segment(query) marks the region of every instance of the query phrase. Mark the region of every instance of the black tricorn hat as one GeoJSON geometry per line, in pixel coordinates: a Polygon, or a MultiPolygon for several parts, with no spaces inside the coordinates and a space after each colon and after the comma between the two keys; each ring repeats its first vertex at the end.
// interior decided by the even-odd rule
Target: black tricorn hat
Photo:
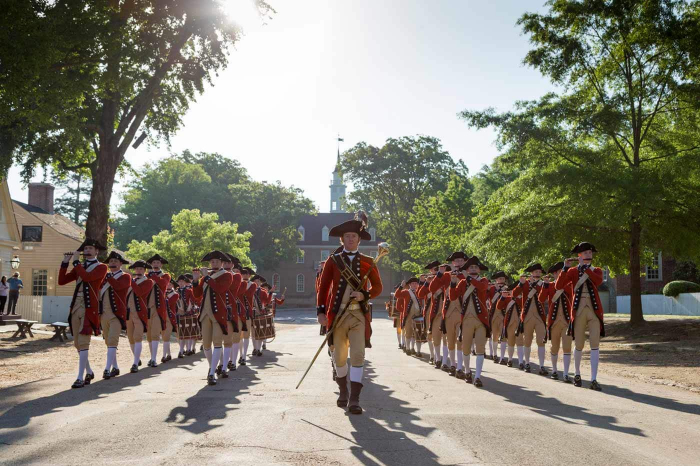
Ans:
{"type": "Polygon", "coordinates": [[[228,257],[227,261],[230,262],[236,263],[240,263],[240,260],[232,254],[230,253],[226,253],[226,254],[228,257]]]}
{"type": "Polygon", "coordinates": [[[92,246],[99,250],[106,250],[107,248],[101,244],[98,240],[90,238],[86,238],[76,251],[78,251],[82,252],[84,250],[85,246],[92,246]]]}
{"type": "Polygon", "coordinates": [[[560,261],[550,267],[547,271],[547,273],[553,273],[559,270],[563,269],[564,265],[564,261],[560,261]]]}
{"type": "Polygon", "coordinates": [[[265,282],[260,285],[261,287],[265,287],[269,289],[271,289],[271,285],[269,283],[265,282]]]}
{"type": "Polygon", "coordinates": [[[189,282],[191,279],[186,276],[185,274],[182,274],[177,277],[177,281],[183,280],[184,281],[189,282]]]}
{"type": "Polygon", "coordinates": [[[370,241],[371,237],[370,233],[366,231],[364,224],[360,220],[356,220],[352,219],[354,220],[349,220],[333,227],[329,232],[329,236],[338,237],[342,237],[346,233],[357,233],[361,240],[370,241]]]}
{"type": "Polygon", "coordinates": [[[265,278],[260,275],[255,274],[251,279],[251,281],[259,280],[263,282],[267,281],[265,279],[265,278]]]}
{"type": "Polygon", "coordinates": [[[415,277],[412,277],[406,281],[406,283],[407,285],[413,283],[419,283],[419,279],[415,277]]]}
{"type": "Polygon", "coordinates": [[[111,251],[107,258],[102,262],[107,263],[108,263],[110,259],[115,259],[119,260],[122,264],[127,264],[131,263],[120,254],[116,251],[111,251]]]}
{"type": "Polygon", "coordinates": [[[191,273],[187,273],[183,275],[187,278],[187,279],[191,281],[194,278],[192,274],[191,273]]]}
{"type": "Polygon", "coordinates": [[[218,250],[213,250],[204,256],[201,260],[203,262],[211,261],[213,259],[218,259],[224,261],[229,261],[230,258],[224,253],[218,250]]]}
{"type": "Polygon", "coordinates": [[[462,268],[463,269],[465,269],[471,265],[475,265],[479,266],[480,270],[484,271],[488,270],[488,266],[487,268],[480,260],[477,256],[473,256],[467,260],[462,268]]]}
{"type": "Polygon", "coordinates": [[[436,260],[437,261],[434,261],[425,266],[424,268],[430,270],[436,267],[438,267],[440,266],[440,262],[436,260]]]}
{"type": "Polygon", "coordinates": [[[174,287],[178,287],[178,283],[175,280],[171,279],[170,282],[170,284],[174,285],[172,286],[174,287]]]}
{"type": "Polygon", "coordinates": [[[456,259],[468,259],[468,256],[462,251],[456,251],[451,254],[446,260],[448,261],[452,261],[456,259]]]}
{"type": "Polygon", "coordinates": [[[508,278],[505,272],[503,271],[496,271],[491,277],[492,279],[503,278],[508,278]]]}
{"type": "Polygon", "coordinates": [[[573,248],[571,252],[574,253],[580,253],[585,251],[590,250],[595,253],[599,252],[598,251],[592,243],[588,242],[581,242],[573,248]]]}
{"type": "Polygon", "coordinates": [[[544,269],[543,266],[539,263],[534,263],[526,268],[525,271],[528,272],[532,272],[536,270],[542,270],[544,273],[544,269]]]}
{"type": "Polygon", "coordinates": [[[155,255],[145,261],[149,264],[156,260],[160,261],[163,264],[168,264],[168,261],[164,258],[158,254],[155,254],[155,255]]]}
{"type": "Polygon", "coordinates": [[[255,272],[252,268],[248,267],[243,267],[241,270],[242,275],[243,273],[253,275],[255,274],[255,272]]]}
{"type": "Polygon", "coordinates": [[[400,282],[399,284],[397,284],[394,288],[395,291],[399,289],[401,286],[400,282]]]}
{"type": "Polygon", "coordinates": [[[132,270],[138,267],[142,267],[146,269],[151,269],[151,267],[146,261],[142,260],[137,260],[129,266],[129,269],[133,269],[132,270]]]}
{"type": "Polygon", "coordinates": [[[453,269],[452,268],[449,264],[440,264],[439,267],[445,267],[446,271],[449,272],[453,269]]]}

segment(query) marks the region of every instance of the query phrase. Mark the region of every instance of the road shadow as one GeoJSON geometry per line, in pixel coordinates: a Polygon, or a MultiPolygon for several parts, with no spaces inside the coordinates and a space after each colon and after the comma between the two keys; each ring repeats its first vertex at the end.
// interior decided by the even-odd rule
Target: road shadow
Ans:
{"type": "Polygon", "coordinates": [[[56,348],[73,346],[72,340],[68,340],[61,342],[56,340],[51,341],[49,335],[35,333],[35,337],[41,335],[41,338],[12,338],[10,334],[0,338],[0,361],[6,361],[21,356],[33,353],[50,350],[56,348]]]}
{"type": "Polygon", "coordinates": [[[541,392],[518,385],[512,382],[505,383],[495,379],[489,378],[484,380],[484,389],[503,398],[507,401],[517,405],[527,407],[534,412],[553,419],[569,424],[580,424],[574,420],[583,421],[586,426],[619,432],[637,436],[646,437],[643,431],[636,427],[617,425],[617,418],[613,416],[596,414],[585,408],[564,403],[557,398],[545,396],[541,392]]]}
{"type": "Polygon", "coordinates": [[[13,404],[14,399],[21,397],[26,391],[31,390],[37,382],[31,382],[3,389],[0,401],[0,429],[9,429],[3,435],[3,443],[15,443],[30,435],[30,430],[25,428],[33,418],[61,412],[68,408],[105,398],[112,394],[125,390],[129,390],[139,386],[146,380],[157,376],[170,369],[183,367],[190,370],[189,365],[203,358],[202,352],[197,355],[182,359],[175,359],[164,364],[159,364],[156,368],[142,367],[136,374],[126,372],[119,376],[107,380],[101,379],[101,371],[95,371],[96,378],[91,384],[80,389],[67,389],[57,393],[13,404]]]}
{"type": "Polygon", "coordinates": [[[363,380],[364,386],[361,396],[361,403],[365,410],[362,415],[347,415],[354,429],[352,433],[355,445],[349,448],[353,455],[360,463],[367,465],[401,464],[438,465],[438,455],[425,446],[416,442],[409,437],[417,436],[427,438],[436,428],[419,426],[417,422],[421,419],[415,414],[417,409],[410,406],[410,403],[392,396],[395,391],[386,386],[376,383],[376,374],[371,362],[366,359],[363,380]]]}
{"type": "Polygon", "coordinates": [[[603,385],[603,394],[623,398],[635,402],[649,405],[661,408],[689,414],[700,415],[700,405],[696,404],[688,404],[682,403],[673,399],[636,392],[629,389],[608,384],[603,385]]]}
{"type": "Polygon", "coordinates": [[[259,357],[248,357],[246,366],[238,366],[236,371],[230,371],[228,379],[219,379],[217,385],[213,386],[206,385],[206,372],[202,368],[202,388],[193,395],[185,400],[185,406],[177,406],[171,410],[164,422],[194,434],[200,434],[221,427],[229,411],[236,410],[241,403],[240,395],[249,393],[252,387],[261,382],[265,368],[275,366],[282,367],[278,362],[281,353],[268,349],[259,357]]]}

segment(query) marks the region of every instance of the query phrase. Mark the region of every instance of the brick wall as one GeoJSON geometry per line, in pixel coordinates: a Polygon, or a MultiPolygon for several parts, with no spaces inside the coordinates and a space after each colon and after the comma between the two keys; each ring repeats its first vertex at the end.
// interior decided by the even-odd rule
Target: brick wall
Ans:
{"type": "MultiPolygon", "coordinates": [[[[675,268],[676,261],[671,257],[662,256],[660,275],[660,280],[648,280],[642,275],[641,283],[642,293],[651,294],[660,294],[666,284],[672,280],[672,275],[675,268]]],[[[611,279],[617,295],[621,296],[630,295],[631,280],[629,275],[621,275],[611,279]]],[[[641,271],[645,271],[644,265],[641,271]]]]}

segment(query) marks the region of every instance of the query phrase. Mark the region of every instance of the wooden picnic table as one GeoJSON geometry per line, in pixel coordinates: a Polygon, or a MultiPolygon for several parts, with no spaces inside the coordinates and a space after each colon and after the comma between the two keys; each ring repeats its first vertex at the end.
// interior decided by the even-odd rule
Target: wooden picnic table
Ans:
{"type": "Polygon", "coordinates": [[[63,322],[55,322],[50,324],[53,328],[54,334],[50,339],[51,342],[57,340],[64,343],[68,338],[66,332],[70,324],[63,322]]]}
{"type": "Polygon", "coordinates": [[[29,336],[33,338],[34,336],[31,330],[33,324],[37,323],[37,321],[32,321],[24,319],[17,319],[12,322],[17,323],[18,329],[11,338],[17,338],[19,334],[19,338],[26,338],[26,333],[29,333],[29,336]]]}

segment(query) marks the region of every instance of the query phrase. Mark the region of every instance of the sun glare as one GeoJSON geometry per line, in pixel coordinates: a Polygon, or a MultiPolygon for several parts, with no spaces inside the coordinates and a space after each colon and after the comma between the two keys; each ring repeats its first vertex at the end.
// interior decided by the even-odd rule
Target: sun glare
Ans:
{"type": "Polygon", "coordinates": [[[251,32],[262,25],[262,19],[259,13],[255,0],[221,0],[222,6],[230,21],[234,23],[246,32],[251,32]]]}

